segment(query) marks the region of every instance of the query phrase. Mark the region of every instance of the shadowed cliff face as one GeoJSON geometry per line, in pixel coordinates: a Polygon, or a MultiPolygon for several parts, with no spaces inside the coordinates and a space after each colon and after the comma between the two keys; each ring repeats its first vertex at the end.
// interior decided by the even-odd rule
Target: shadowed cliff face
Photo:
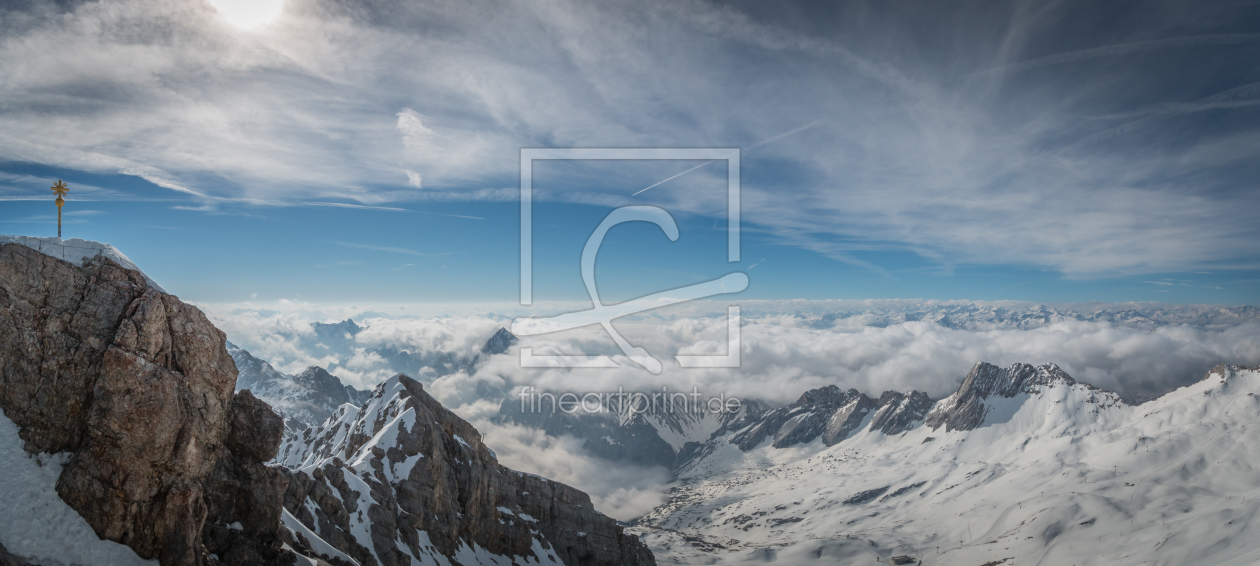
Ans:
{"type": "MultiPolygon", "coordinates": [[[[243,469],[273,456],[282,432],[257,433],[267,428],[257,410],[249,411],[250,399],[232,400],[237,371],[224,346],[224,337],[199,310],[147,285],[143,275],[100,257],[78,267],[15,244],[0,245],[0,408],[17,425],[28,452],[73,452],[56,485],[61,498],[83,516],[101,538],[125,544],[143,558],[158,558],[163,565],[215,564],[203,543],[202,532],[209,513],[207,502],[227,494],[207,493],[206,482],[217,465],[243,469]],[[255,431],[228,443],[236,429],[255,431]]],[[[247,477],[237,473],[237,489],[271,493],[276,501],[286,487],[282,476],[262,473],[247,477]]],[[[279,560],[278,525],[261,530],[279,560]]]]}

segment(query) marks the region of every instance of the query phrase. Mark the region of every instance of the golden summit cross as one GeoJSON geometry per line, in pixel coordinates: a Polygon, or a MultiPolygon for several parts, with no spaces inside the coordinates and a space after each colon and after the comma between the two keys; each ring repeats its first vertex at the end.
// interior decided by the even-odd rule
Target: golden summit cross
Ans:
{"type": "Polygon", "coordinates": [[[61,180],[59,180],[50,188],[57,196],[55,203],[58,208],[58,238],[60,239],[62,235],[61,224],[61,209],[65,202],[63,197],[68,190],[67,185],[61,180]]]}

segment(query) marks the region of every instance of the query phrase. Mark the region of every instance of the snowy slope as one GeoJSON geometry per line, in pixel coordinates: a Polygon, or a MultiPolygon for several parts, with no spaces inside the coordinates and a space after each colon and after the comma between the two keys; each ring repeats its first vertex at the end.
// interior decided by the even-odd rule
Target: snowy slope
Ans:
{"type": "Polygon", "coordinates": [[[121,252],[109,244],[75,238],[65,239],[50,237],[41,238],[26,236],[14,236],[0,235],[0,244],[13,243],[23,245],[49,256],[64,260],[80,267],[85,259],[100,256],[107,257],[127,269],[140,271],[149,285],[162,292],[167,292],[154,281],[121,252]]]}
{"type": "Polygon", "coordinates": [[[8,508],[22,512],[0,516],[0,542],[10,553],[39,564],[96,564],[116,566],[142,565],[155,566],[157,560],[142,560],[130,547],[99,538],[85,519],[61,499],[54,486],[71,453],[29,455],[24,451],[17,425],[0,413],[0,491],[8,508]]]}
{"type": "MultiPolygon", "coordinates": [[[[724,436],[682,474],[667,503],[640,520],[634,530],[648,541],[662,564],[773,562],[788,564],[836,563],[871,564],[899,555],[912,555],[932,564],[1253,564],[1260,560],[1260,501],[1260,449],[1253,441],[1260,417],[1260,371],[1221,366],[1198,383],[1137,407],[1124,405],[1107,393],[1078,382],[1051,380],[1008,397],[994,396],[981,400],[983,417],[973,429],[947,431],[943,421],[934,429],[921,421],[903,434],[889,436],[868,426],[830,448],[819,440],[781,450],[765,444],[743,453],[724,436]]],[[[959,400],[956,396],[938,402],[932,411],[938,414],[959,400]]]]}

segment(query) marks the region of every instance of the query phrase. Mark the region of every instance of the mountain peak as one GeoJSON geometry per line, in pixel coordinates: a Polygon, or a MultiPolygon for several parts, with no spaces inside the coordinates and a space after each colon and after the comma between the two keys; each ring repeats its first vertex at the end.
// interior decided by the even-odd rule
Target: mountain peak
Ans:
{"type": "MultiPolygon", "coordinates": [[[[1094,386],[1075,380],[1055,364],[1049,363],[1038,366],[1018,362],[1004,369],[984,361],[976,364],[964,379],[955,393],[940,401],[926,418],[925,424],[935,430],[944,424],[946,431],[959,430],[972,430],[982,424],[990,406],[985,401],[991,397],[1012,398],[1021,394],[1034,395],[1045,389],[1058,386],[1079,386],[1091,390],[1103,391],[1094,386]]],[[[1117,394],[1105,392],[1116,403],[1121,403],[1117,394]]]]}
{"type": "Polygon", "coordinates": [[[54,237],[42,237],[0,235],[0,245],[11,243],[21,245],[41,253],[70,263],[77,267],[83,266],[84,261],[98,257],[107,257],[125,269],[139,272],[149,286],[163,293],[167,292],[146,274],[124,254],[110,244],[76,238],[65,239],[54,237]]]}
{"type": "Polygon", "coordinates": [[[343,404],[361,405],[367,398],[369,393],[345,384],[336,376],[319,366],[310,366],[294,376],[286,375],[238,346],[228,343],[227,349],[233,360],[239,373],[236,385],[237,390],[250,390],[252,394],[284,413],[289,418],[285,426],[292,427],[302,424],[309,426],[318,425],[331,416],[343,404]]]}
{"type": "Polygon", "coordinates": [[[517,337],[504,328],[500,328],[485,344],[482,348],[482,353],[489,355],[495,355],[505,353],[509,347],[517,342],[517,337]]]}

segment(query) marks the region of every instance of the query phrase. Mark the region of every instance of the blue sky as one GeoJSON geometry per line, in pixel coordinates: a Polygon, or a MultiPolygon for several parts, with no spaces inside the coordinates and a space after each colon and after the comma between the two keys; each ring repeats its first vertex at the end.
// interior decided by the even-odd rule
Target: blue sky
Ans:
{"type": "Polygon", "coordinates": [[[350,3],[286,0],[279,18],[261,29],[236,29],[203,0],[29,3],[3,9],[0,60],[0,234],[55,235],[55,212],[47,187],[58,177],[71,184],[64,235],[114,243],[170,291],[195,302],[263,300],[437,302],[512,302],[518,297],[518,156],[521,147],[740,147],[743,195],[743,262],[725,262],[724,167],[696,162],[547,163],[535,172],[535,284],[538,300],[583,300],[577,258],[589,232],[616,205],[659,205],[674,214],[682,236],[673,244],[648,224],[617,227],[601,251],[598,273],[605,301],[622,300],[743,270],[751,276],[747,299],[895,298],[1260,304],[1260,190],[1260,8],[1243,3],[1012,3],[1008,5],[887,3],[784,4],[772,11],[753,3],[350,3]],[[699,165],[695,170],[642,193],[633,193],[699,165]]]}

